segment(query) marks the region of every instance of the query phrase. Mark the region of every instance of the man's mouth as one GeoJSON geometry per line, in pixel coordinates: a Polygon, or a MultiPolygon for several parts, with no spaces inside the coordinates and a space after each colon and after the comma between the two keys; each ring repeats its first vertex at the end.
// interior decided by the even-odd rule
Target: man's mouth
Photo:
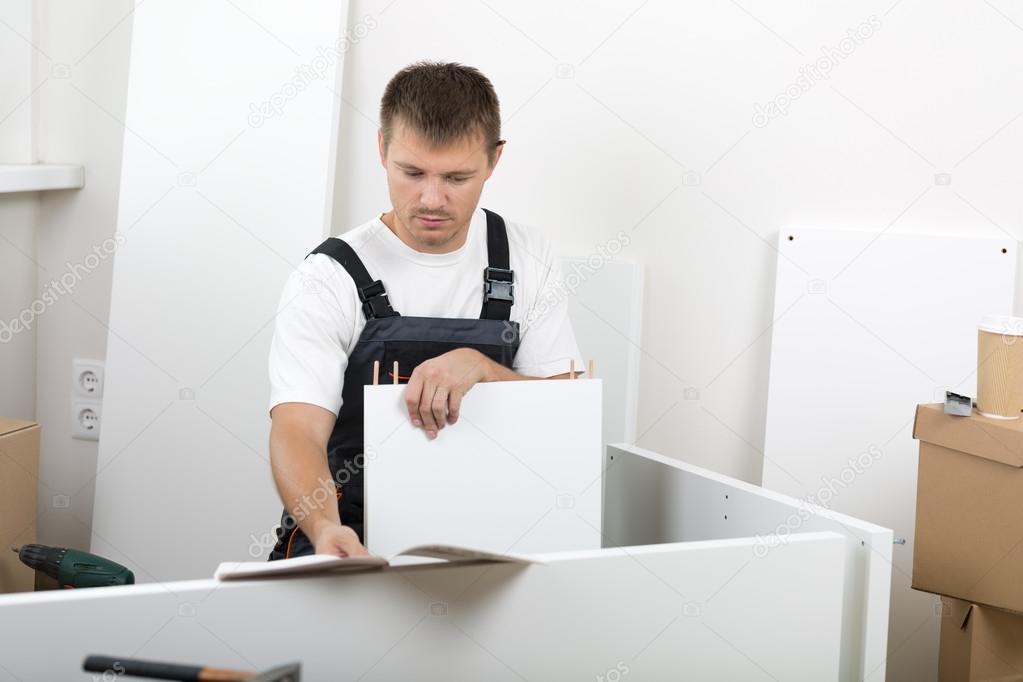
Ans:
{"type": "Polygon", "coordinates": [[[442,224],[448,220],[448,218],[441,217],[421,216],[416,217],[424,224],[428,226],[436,226],[442,224]]]}

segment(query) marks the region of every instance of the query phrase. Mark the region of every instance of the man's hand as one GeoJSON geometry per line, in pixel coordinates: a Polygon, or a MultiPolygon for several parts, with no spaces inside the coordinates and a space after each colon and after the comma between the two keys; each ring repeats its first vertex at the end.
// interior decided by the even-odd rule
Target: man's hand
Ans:
{"type": "Polygon", "coordinates": [[[421,363],[413,372],[406,387],[405,402],[413,425],[424,428],[428,438],[433,439],[444,426],[457,421],[463,396],[478,382],[487,380],[491,374],[492,366],[498,364],[475,349],[461,348],[446,353],[421,363]]]}
{"type": "Polygon", "coordinates": [[[317,534],[313,541],[316,554],[323,554],[347,557],[368,556],[369,552],[360,542],[355,531],[351,527],[334,524],[324,524],[317,534]]]}

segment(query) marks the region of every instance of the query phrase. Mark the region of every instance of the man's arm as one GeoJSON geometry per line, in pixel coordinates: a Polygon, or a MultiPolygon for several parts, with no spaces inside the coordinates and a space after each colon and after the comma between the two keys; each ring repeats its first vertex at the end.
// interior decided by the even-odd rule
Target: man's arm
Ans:
{"type": "Polygon", "coordinates": [[[335,415],[327,409],[307,403],[289,402],[276,405],[271,411],[270,456],[271,466],[277,490],[287,509],[314,546],[316,553],[343,556],[357,556],[369,554],[352,528],[342,525],[339,515],[335,486],[328,464],[326,447],[336,421],[335,415]]]}
{"type": "MultiPolygon", "coordinates": [[[[570,378],[570,373],[567,372],[547,377],[538,377],[521,374],[496,362],[485,356],[481,356],[489,364],[486,371],[487,373],[483,381],[505,381],[528,380],[565,379],[570,378]]],[[[577,368],[576,373],[577,375],[582,373],[582,368],[577,368]]]]}
{"type": "Polygon", "coordinates": [[[435,438],[444,425],[453,425],[458,419],[462,397],[477,383],[481,382],[569,378],[568,372],[550,377],[536,377],[520,374],[496,362],[474,349],[460,348],[443,354],[422,363],[413,371],[405,391],[405,403],[413,425],[424,429],[428,438],[435,438]]]}

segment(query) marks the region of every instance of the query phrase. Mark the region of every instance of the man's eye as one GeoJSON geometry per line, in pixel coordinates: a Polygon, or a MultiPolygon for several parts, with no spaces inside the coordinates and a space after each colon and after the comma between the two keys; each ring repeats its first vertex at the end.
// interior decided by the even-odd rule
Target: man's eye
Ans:
{"type": "Polygon", "coordinates": [[[466,177],[450,177],[449,180],[457,184],[459,184],[463,183],[469,179],[466,177]]]}
{"type": "Polygon", "coordinates": [[[418,177],[422,175],[422,173],[418,171],[405,171],[405,174],[409,177],[418,177]]]}

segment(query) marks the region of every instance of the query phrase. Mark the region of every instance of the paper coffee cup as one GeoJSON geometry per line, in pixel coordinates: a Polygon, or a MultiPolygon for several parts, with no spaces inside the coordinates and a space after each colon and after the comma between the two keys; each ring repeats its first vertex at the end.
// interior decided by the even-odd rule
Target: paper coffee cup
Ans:
{"type": "Polygon", "coordinates": [[[1023,318],[1004,315],[984,315],[978,326],[977,409],[985,417],[1007,419],[1018,419],[1023,411],[1023,318]]]}

